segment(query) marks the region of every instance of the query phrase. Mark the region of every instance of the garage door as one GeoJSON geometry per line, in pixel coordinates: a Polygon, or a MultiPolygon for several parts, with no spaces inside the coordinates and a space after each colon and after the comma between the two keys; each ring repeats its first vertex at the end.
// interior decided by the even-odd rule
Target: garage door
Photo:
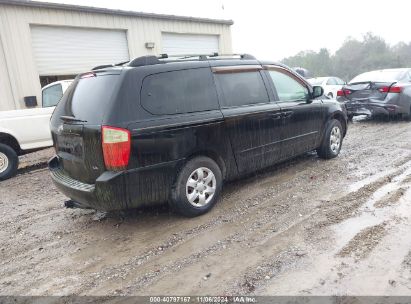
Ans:
{"type": "Polygon", "coordinates": [[[217,35],[184,34],[164,33],[162,35],[162,53],[171,55],[182,54],[209,54],[214,53],[219,51],[219,40],[217,35]]]}
{"type": "Polygon", "coordinates": [[[127,40],[125,31],[66,27],[36,26],[32,26],[31,31],[33,51],[37,65],[38,71],[41,76],[52,75],[69,75],[87,71],[98,65],[116,63],[129,60],[127,40]]]}

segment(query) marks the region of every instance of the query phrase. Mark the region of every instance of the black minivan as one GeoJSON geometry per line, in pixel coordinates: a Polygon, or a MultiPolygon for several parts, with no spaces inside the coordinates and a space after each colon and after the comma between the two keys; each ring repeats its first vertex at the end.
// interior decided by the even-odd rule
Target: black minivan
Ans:
{"type": "Polygon", "coordinates": [[[275,164],[311,150],[316,150],[320,158],[332,158],[338,156],[347,128],[347,116],[344,109],[337,101],[321,98],[323,92],[321,87],[311,87],[307,81],[286,66],[271,62],[259,61],[248,54],[237,57],[200,56],[173,60],[148,56],[140,57],[123,66],[104,66],[78,76],[60,101],[51,119],[51,128],[56,154],[49,163],[52,179],[60,190],[72,200],[77,207],[108,211],[134,208],[144,205],[168,201],[174,210],[186,216],[197,216],[210,210],[217,201],[224,181],[229,181],[275,164]]]}

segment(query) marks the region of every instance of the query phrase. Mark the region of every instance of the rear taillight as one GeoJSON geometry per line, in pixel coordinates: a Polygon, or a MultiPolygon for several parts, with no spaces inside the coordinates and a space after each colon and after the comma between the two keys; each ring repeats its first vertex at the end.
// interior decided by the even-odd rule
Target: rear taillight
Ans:
{"type": "Polygon", "coordinates": [[[390,93],[401,93],[401,89],[403,89],[399,86],[391,86],[389,90],[390,93]]]}
{"type": "Polygon", "coordinates": [[[351,94],[351,91],[346,89],[344,90],[338,90],[337,92],[337,96],[345,96],[351,94]]]}
{"type": "Polygon", "coordinates": [[[387,87],[389,86],[384,86],[384,87],[377,89],[382,93],[401,93],[401,87],[399,86],[395,86],[387,87]]]}
{"type": "Polygon", "coordinates": [[[107,126],[102,126],[102,146],[105,165],[106,169],[116,171],[124,169],[128,166],[130,155],[131,146],[130,131],[126,129],[119,128],[107,126]]]}

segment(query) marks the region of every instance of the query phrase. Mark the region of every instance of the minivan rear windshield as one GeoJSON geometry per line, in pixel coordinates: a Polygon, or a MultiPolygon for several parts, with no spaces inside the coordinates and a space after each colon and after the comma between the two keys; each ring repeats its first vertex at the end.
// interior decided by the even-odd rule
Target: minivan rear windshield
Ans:
{"type": "Polygon", "coordinates": [[[100,124],[107,109],[120,75],[100,75],[96,75],[84,78],[77,78],[63,96],[56,109],[53,118],[58,118],[62,116],[67,116],[71,117],[77,121],[82,121],[88,124],[100,124]]]}

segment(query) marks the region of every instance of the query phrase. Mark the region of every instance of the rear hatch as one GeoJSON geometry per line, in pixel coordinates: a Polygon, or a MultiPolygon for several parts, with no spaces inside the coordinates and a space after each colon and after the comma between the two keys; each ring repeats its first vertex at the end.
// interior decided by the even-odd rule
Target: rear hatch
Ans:
{"type": "Polygon", "coordinates": [[[115,93],[118,87],[120,70],[96,72],[79,75],[65,93],[56,108],[51,119],[51,130],[55,149],[60,161],[60,165],[66,174],[72,178],[85,183],[94,183],[97,177],[105,171],[105,167],[102,149],[102,145],[101,126],[107,111],[109,109],[115,93]]]}
{"type": "Polygon", "coordinates": [[[345,86],[343,89],[344,94],[346,98],[352,101],[367,102],[371,100],[380,101],[384,101],[389,91],[389,88],[396,82],[378,82],[366,81],[368,82],[351,83],[345,86]]]}

